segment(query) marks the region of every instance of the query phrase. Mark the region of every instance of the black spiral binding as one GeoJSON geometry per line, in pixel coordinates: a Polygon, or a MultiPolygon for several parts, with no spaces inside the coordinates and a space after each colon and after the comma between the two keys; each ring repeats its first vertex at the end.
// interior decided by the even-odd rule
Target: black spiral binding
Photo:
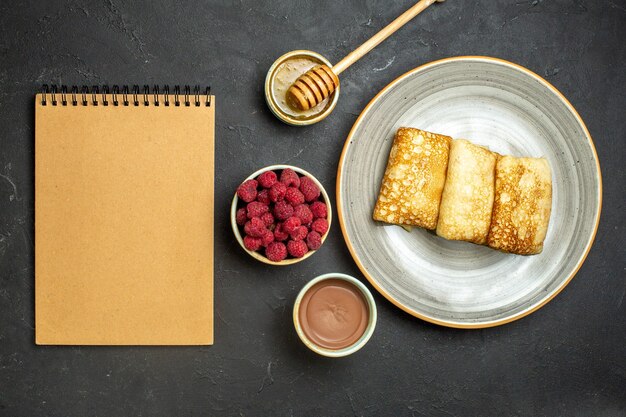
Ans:
{"type": "Polygon", "coordinates": [[[131,90],[128,85],[114,85],[110,88],[106,85],[100,87],[96,85],[91,87],[85,86],[80,87],[73,85],[68,92],[68,87],[63,85],[58,89],[57,85],[51,85],[43,84],[41,94],[41,105],[64,106],[70,105],[75,106],[99,106],[120,105],[127,106],[131,105],[136,106],[161,106],[169,107],[172,102],[174,106],[192,106],[200,107],[203,102],[206,107],[211,107],[211,87],[206,87],[203,94],[199,85],[194,86],[193,91],[189,85],[183,86],[182,95],[180,85],[175,85],[171,95],[169,85],[165,85],[161,88],[155,84],[151,90],[149,85],[144,85],[141,91],[139,85],[133,85],[131,90]],[[172,94],[174,100],[169,99],[172,94]],[[60,102],[56,99],[60,96],[60,102]],[[162,96],[164,101],[160,101],[162,96]],[[121,102],[119,99],[121,94],[121,102]]]}

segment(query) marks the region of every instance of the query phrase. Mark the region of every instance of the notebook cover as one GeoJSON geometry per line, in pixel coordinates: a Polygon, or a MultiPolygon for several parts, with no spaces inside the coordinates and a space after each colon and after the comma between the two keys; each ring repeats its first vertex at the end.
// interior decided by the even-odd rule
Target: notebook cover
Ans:
{"type": "Polygon", "coordinates": [[[41,95],[37,95],[35,107],[35,301],[36,343],[62,345],[205,345],[213,343],[213,270],[214,98],[210,106],[145,106],[81,105],[41,105],[41,95]]]}

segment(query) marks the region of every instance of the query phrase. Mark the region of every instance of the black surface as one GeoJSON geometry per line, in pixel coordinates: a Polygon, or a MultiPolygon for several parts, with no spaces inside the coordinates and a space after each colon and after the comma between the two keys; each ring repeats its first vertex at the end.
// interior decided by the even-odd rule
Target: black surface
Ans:
{"type": "Polygon", "coordinates": [[[335,62],[407,8],[411,1],[300,1],[182,2],[158,0],[139,2],[70,0],[62,1],[1,2],[0,9],[0,416],[186,416],[207,415],[264,416],[333,415],[462,416],[479,415],[614,416],[626,414],[625,191],[624,159],[626,148],[626,1],[538,0],[452,0],[428,10],[343,74],[341,101],[330,118],[310,128],[292,128],[278,122],[266,108],[262,92],[265,73],[275,58],[292,49],[314,49],[335,62]],[[291,307],[298,290],[317,274],[335,271],[361,276],[348,252],[336,221],[321,252],[301,264],[287,268],[266,267],[244,254],[231,235],[228,216],[230,198],[239,181],[258,168],[275,163],[290,163],[312,171],[334,196],[336,170],[342,144],[358,114],[375,93],[399,75],[420,64],[443,57],[474,54],[494,56],[517,62],[544,76],[567,96],[586,122],[598,149],[604,180],[604,206],[596,242],[578,275],[561,294],[539,311],[519,321],[494,329],[463,331],[433,326],[403,313],[376,293],[380,319],[374,337],[363,350],[349,358],[330,360],[315,356],[300,344],[291,324],[291,307]],[[34,346],[33,95],[43,83],[72,84],[211,84],[217,95],[215,345],[211,347],[40,347],[34,346]]]}

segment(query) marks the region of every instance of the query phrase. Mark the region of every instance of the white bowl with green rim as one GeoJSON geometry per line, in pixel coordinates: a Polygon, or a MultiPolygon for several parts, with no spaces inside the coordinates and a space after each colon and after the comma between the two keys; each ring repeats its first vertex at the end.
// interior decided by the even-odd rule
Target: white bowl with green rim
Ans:
{"type": "Polygon", "coordinates": [[[301,341],[312,351],[320,355],[328,357],[342,357],[350,355],[361,349],[370,339],[373,334],[377,321],[377,308],[373,296],[366,286],[357,279],[351,276],[340,273],[327,273],[313,279],[304,286],[299,293],[295,301],[293,311],[293,320],[295,329],[301,341]],[[299,317],[300,309],[303,298],[310,289],[317,284],[323,281],[332,279],[343,280],[353,285],[359,290],[367,305],[368,309],[368,323],[361,337],[354,343],[344,348],[336,349],[330,349],[319,346],[307,337],[301,325],[299,317]]]}

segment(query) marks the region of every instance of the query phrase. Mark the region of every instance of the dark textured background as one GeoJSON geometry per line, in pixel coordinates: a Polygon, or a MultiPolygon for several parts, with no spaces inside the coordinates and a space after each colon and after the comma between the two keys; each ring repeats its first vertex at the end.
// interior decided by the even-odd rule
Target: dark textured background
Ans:
{"type": "Polygon", "coordinates": [[[227,2],[157,0],[136,2],[86,0],[10,2],[0,4],[0,416],[179,416],[214,415],[257,416],[341,415],[370,416],[542,416],[626,416],[625,190],[626,72],[626,0],[454,0],[432,7],[342,75],[342,96],[332,116],[314,127],[294,128],[280,124],[267,110],[262,93],[264,75],[275,58],[291,49],[312,49],[335,62],[411,5],[409,1],[255,1],[227,2]],[[295,266],[280,269],[264,266],[244,254],[231,235],[228,218],[230,198],[239,181],[258,168],[273,163],[291,163],[312,171],[334,196],[336,172],[341,146],[359,112],[381,87],[413,67],[438,58],[471,54],[496,56],[519,63],[544,76],[565,94],[579,111],[594,138],[602,166],[604,182],[604,206],[596,242],[579,274],[561,294],[539,311],[519,321],[494,329],[463,331],[433,326],[405,314],[378,295],[379,323],[371,342],[354,356],[336,361],[317,357],[301,345],[291,325],[291,307],[298,290],[313,276],[335,270],[361,277],[346,248],[337,223],[319,254],[295,266]],[[216,158],[216,344],[211,347],[40,347],[34,346],[33,171],[33,95],[43,83],[88,84],[211,84],[217,95],[216,158]]]}

